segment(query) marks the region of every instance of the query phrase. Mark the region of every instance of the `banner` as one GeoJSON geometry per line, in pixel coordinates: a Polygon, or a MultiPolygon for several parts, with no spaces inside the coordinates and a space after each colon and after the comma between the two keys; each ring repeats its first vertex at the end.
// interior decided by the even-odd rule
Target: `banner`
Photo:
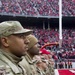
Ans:
{"type": "Polygon", "coordinates": [[[55,75],[75,75],[75,69],[55,69],[55,75]]]}

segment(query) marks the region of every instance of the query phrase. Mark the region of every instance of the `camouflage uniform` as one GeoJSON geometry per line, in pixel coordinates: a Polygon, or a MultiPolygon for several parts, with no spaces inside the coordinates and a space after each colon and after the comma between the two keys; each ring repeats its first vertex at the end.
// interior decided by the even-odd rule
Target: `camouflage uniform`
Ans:
{"type": "Polygon", "coordinates": [[[38,75],[47,75],[47,70],[46,70],[42,68],[40,68],[40,66],[37,65],[41,64],[41,66],[43,65],[42,62],[43,62],[42,59],[38,58],[34,58],[37,59],[36,66],[37,71],[38,75]]]}
{"type": "Polygon", "coordinates": [[[51,75],[49,68],[47,67],[45,71],[44,69],[45,75],[51,75]]]}
{"type": "Polygon", "coordinates": [[[27,75],[38,75],[36,70],[35,63],[36,62],[33,62],[31,58],[27,53],[26,56],[24,56],[22,61],[19,63],[26,69],[27,75]]]}
{"type": "Polygon", "coordinates": [[[9,53],[7,53],[2,50],[0,50],[0,68],[4,69],[5,75],[27,75],[26,72],[26,70],[18,64],[19,61],[20,63],[21,59],[9,53]]]}
{"type": "Polygon", "coordinates": [[[37,69],[38,75],[46,75],[45,71],[41,70],[40,68],[36,67],[37,69]]]}
{"type": "Polygon", "coordinates": [[[54,69],[50,63],[48,63],[48,67],[49,69],[50,75],[56,75],[54,73],[54,69]]]}
{"type": "Polygon", "coordinates": [[[56,75],[54,73],[54,69],[52,64],[51,66],[50,60],[42,59],[42,61],[45,61],[47,65],[47,67],[45,71],[46,75],[56,75]]]}
{"type": "MultiPolygon", "coordinates": [[[[1,23],[0,24],[0,45],[1,43],[0,48],[0,75],[27,75],[26,72],[26,70],[20,65],[19,64],[19,63],[22,59],[18,57],[16,56],[18,55],[13,55],[11,52],[10,48],[5,46],[5,43],[4,45],[5,41],[4,40],[4,44],[2,40],[4,39],[3,38],[4,36],[4,38],[9,36],[13,34],[19,34],[26,33],[24,34],[28,35],[33,31],[26,29],[24,29],[21,24],[17,21],[6,21],[1,23]],[[6,50],[10,49],[9,50],[9,51],[6,50]]],[[[23,42],[23,39],[22,40],[23,42]]]]}

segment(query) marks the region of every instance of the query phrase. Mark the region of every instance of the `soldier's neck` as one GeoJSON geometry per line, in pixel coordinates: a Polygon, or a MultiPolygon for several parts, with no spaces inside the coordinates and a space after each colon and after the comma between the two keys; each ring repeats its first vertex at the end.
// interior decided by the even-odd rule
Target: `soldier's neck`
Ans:
{"type": "Polygon", "coordinates": [[[34,56],[35,55],[32,55],[29,53],[28,53],[31,58],[32,60],[34,56]]]}

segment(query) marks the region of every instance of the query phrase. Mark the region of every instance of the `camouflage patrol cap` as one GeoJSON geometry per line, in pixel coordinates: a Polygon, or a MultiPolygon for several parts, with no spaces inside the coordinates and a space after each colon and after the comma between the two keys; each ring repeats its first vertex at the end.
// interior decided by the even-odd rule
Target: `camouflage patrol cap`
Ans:
{"type": "Polygon", "coordinates": [[[6,21],[1,23],[0,24],[0,37],[3,36],[8,36],[12,34],[19,34],[24,33],[28,35],[29,34],[33,31],[32,30],[26,29],[23,28],[19,21],[6,21]]]}

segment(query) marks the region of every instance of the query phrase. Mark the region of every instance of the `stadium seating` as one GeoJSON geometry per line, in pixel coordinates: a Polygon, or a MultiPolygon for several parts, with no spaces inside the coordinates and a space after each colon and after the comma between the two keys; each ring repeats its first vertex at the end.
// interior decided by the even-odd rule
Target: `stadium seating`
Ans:
{"type": "MultiPolygon", "coordinates": [[[[54,55],[52,55],[55,61],[60,63],[60,61],[68,62],[66,60],[67,59],[74,59],[75,57],[75,30],[73,29],[63,29],[63,33],[62,36],[63,34],[62,48],[63,49],[58,49],[58,47],[54,46],[53,48],[51,45],[51,47],[53,54],[54,55]],[[63,60],[64,58],[65,60],[63,60]],[[66,36],[66,34],[67,34],[67,35],[66,36]]],[[[39,39],[39,43],[42,47],[44,44],[55,42],[59,42],[59,33],[58,29],[42,30],[44,29],[34,29],[34,30],[33,34],[39,39]]],[[[72,61],[74,60],[70,60],[72,61]]]]}
{"type": "MultiPolygon", "coordinates": [[[[59,0],[46,0],[48,1],[44,0],[0,0],[0,13],[9,14],[13,14],[24,15],[28,16],[26,15],[31,16],[58,16],[59,14],[59,0]]],[[[63,13],[62,11],[63,15],[64,16],[75,16],[75,8],[74,10],[75,6],[75,0],[62,0],[62,5],[63,3],[62,7],[63,13]]]]}
{"type": "Polygon", "coordinates": [[[11,14],[11,13],[15,14],[19,14],[33,16],[58,16],[58,0],[47,0],[49,1],[43,0],[44,1],[40,0],[34,0],[36,1],[32,0],[1,0],[0,3],[0,13],[6,13],[11,14]]]}
{"type": "Polygon", "coordinates": [[[75,16],[75,8],[74,10],[75,6],[75,0],[62,0],[63,6],[62,7],[63,13],[62,11],[63,15],[64,16],[75,16]]]}
{"type": "MultiPolygon", "coordinates": [[[[59,42],[59,33],[58,29],[52,29],[48,30],[38,29],[34,29],[34,35],[38,38],[40,43],[41,43],[41,45],[48,42],[59,42]]],[[[75,30],[73,29],[74,30],[70,29],[63,29],[63,35],[62,33],[63,37],[63,46],[66,50],[67,46],[70,50],[71,47],[75,47],[74,46],[75,41],[74,43],[75,37],[75,30]],[[66,36],[66,34],[67,34],[67,35],[66,36]]]]}
{"type": "MultiPolygon", "coordinates": [[[[48,1],[44,0],[0,0],[0,13],[4,13],[11,14],[11,13],[16,14],[26,15],[33,16],[58,16],[59,14],[59,0],[46,0],[48,1]]],[[[63,16],[75,16],[75,8],[74,10],[75,6],[75,0],[62,0],[62,12],[63,16]]]]}

